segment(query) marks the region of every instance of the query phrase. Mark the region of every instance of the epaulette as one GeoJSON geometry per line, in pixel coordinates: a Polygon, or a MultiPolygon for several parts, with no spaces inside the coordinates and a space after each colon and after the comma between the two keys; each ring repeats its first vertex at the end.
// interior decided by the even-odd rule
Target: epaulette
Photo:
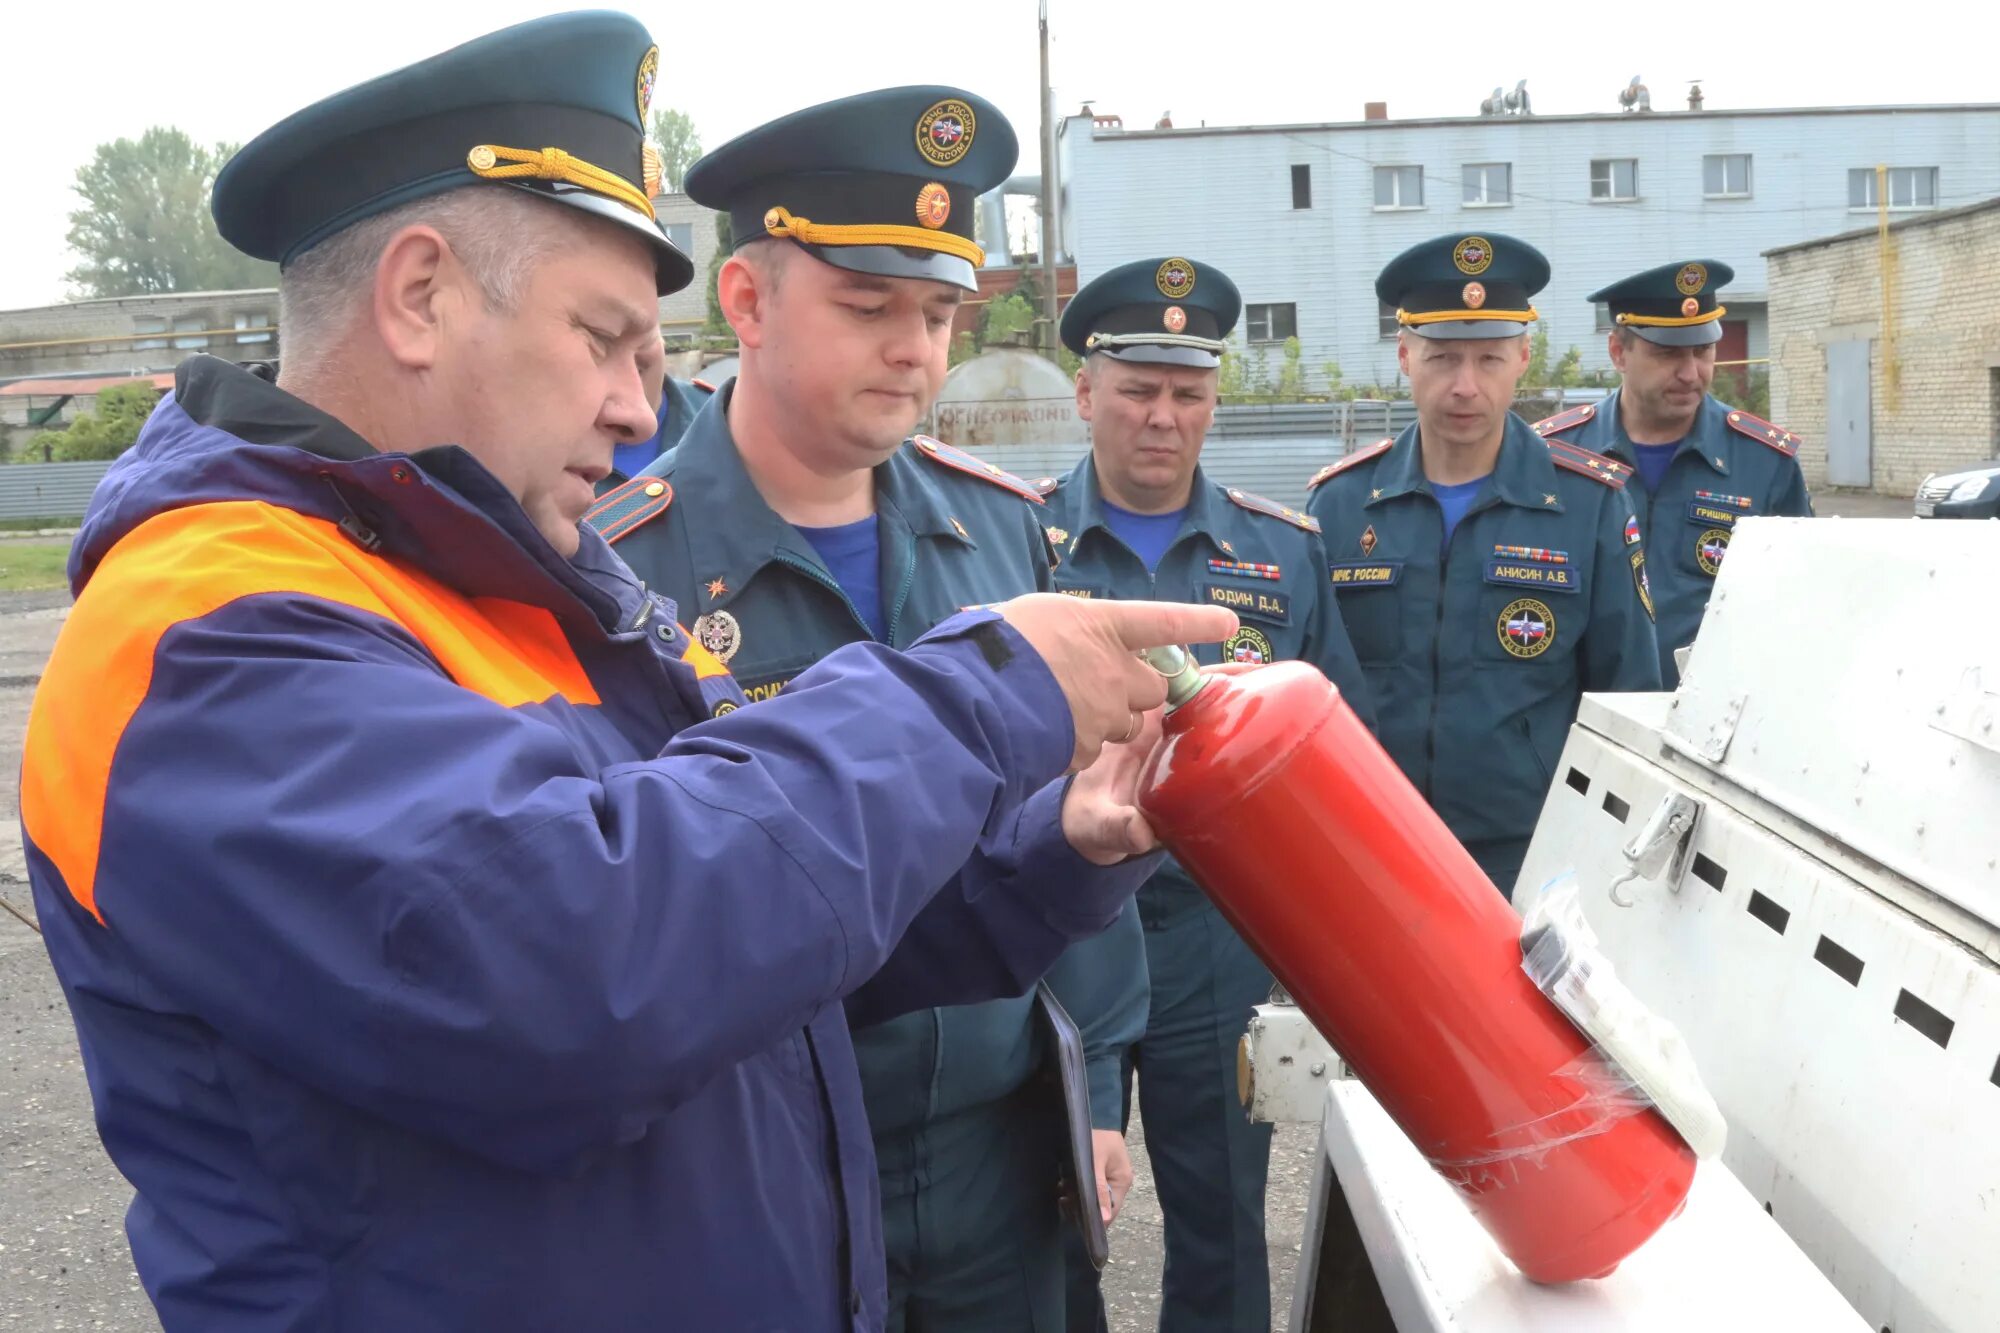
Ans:
{"type": "Polygon", "coordinates": [[[941,465],[979,478],[1016,494],[1038,505],[1045,503],[1036,487],[1016,476],[965,451],[929,436],[918,434],[911,441],[922,455],[941,465]]]}
{"type": "Polygon", "coordinates": [[[1310,515],[1257,495],[1230,486],[1226,491],[1229,499],[1241,508],[1280,519],[1315,534],[1322,530],[1318,520],[1310,515]]]}
{"type": "Polygon", "coordinates": [[[1037,480],[1033,483],[1033,487],[1038,494],[1045,497],[1053,493],[1059,485],[1059,479],[1052,477],[1045,477],[1037,480]]]}
{"type": "Polygon", "coordinates": [[[1727,414],[1727,423],[1738,432],[1760,442],[1788,457],[1795,457],[1801,444],[1799,437],[1752,414],[1732,408],[1727,414]]]}
{"type": "Polygon", "coordinates": [[[672,487],[663,478],[641,475],[602,495],[586,512],[585,519],[608,543],[614,544],[630,533],[667,510],[673,499],[672,487]]]}
{"type": "Polygon", "coordinates": [[[1535,422],[1532,427],[1538,434],[1546,437],[1572,428],[1592,420],[1597,413],[1597,405],[1586,403],[1535,422]]]}
{"type": "Polygon", "coordinates": [[[1543,441],[1549,452],[1551,460],[1557,466],[1581,475],[1587,476],[1615,489],[1623,489],[1634,469],[1615,460],[1560,439],[1548,438],[1543,441]]]}
{"type": "Polygon", "coordinates": [[[691,385],[712,394],[718,392],[718,387],[700,377],[695,377],[688,380],[691,385]]]}
{"type": "Polygon", "coordinates": [[[1359,450],[1358,449],[1322,468],[1309,482],[1307,489],[1312,490],[1339,473],[1366,460],[1377,456],[1392,446],[1394,442],[1394,437],[1387,437],[1359,450]]]}

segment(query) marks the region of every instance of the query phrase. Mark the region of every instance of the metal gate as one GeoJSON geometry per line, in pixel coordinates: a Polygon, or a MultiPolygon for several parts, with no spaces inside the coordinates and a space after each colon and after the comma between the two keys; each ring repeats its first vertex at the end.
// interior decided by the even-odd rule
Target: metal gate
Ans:
{"type": "Polygon", "coordinates": [[[1871,397],[1870,340],[1863,339],[1828,343],[1826,347],[1828,483],[1833,486],[1868,488],[1872,483],[1871,448],[1871,397]]]}

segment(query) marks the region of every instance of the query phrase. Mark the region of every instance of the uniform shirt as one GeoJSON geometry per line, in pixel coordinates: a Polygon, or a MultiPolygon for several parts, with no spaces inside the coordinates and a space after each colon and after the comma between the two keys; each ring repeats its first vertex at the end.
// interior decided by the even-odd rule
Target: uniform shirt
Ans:
{"type": "MultiPolygon", "coordinates": [[[[1679,681],[1672,651],[1694,640],[1737,521],[1754,515],[1811,516],[1813,508],[1797,459],[1798,437],[1708,395],[1692,428],[1672,453],[1661,478],[1639,501],[1639,516],[1652,558],[1648,567],[1657,611],[1662,680],[1670,687],[1679,681]]],[[[1620,395],[1616,390],[1599,405],[1585,405],[1536,423],[1537,432],[1630,464],[1638,461],[1638,450],[1624,430],[1619,409],[1620,395]]]]}
{"type": "Polygon", "coordinates": [[[1341,610],[1378,708],[1382,743],[1452,831],[1501,882],[1531,833],[1583,690],[1657,690],[1658,654],[1645,586],[1645,554],[1621,470],[1568,448],[1555,455],[1522,420],[1510,414],[1494,471],[1447,543],[1439,504],[1421,466],[1418,426],[1342,460],[1315,477],[1308,509],[1319,521],[1341,610]]]}
{"type": "Polygon", "coordinates": [[[634,444],[615,446],[612,472],[598,484],[597,491],[600,496],[638,474],[649,463],[675,444],[714,391],[712,386],[701,380],[684,381],[668,378],[663,387],[662,401],[657,414],[657,430],[651,438],[634,444]]]}
{"type": "MultiPolygon", "coordinates": [[[[869,639],[901,649],[961,610],[1052,588],[1049,547],[1037,515],[1043,506],[1030,486],[934,440],[918,436],[874,470],[879,601],[877,625],[807,536],[768,507],[743,464],[727,420],[734,380],[713,398],[672,451],[592,510],[592,518],[641,579],[697,614],[693,632],[725,659],[752,703],[779,696],[802,671],[843,644],[869,639]],[[622,504],[653,486],[663,487],[652,513],[634,523],[622,504]]],[[[910,1013],[875,1008],[864,991],[848,1007],[885,1188],[897,1188],[941,1145],[924,1136],[931,1122],[1005,1097],[1021,1087],[1033,1069],[1031,995],[978,1006],[910,1013]]],[[[1117,928],[1080,947],[1094,965],[1059,969],[1051,984],[1084,1034],[1091,1070],[1093,1119],[1103,1128],[1118,1125],[1116,1050],[1144,1029],[1144,944],[1127,912],[1117,928]]]]}

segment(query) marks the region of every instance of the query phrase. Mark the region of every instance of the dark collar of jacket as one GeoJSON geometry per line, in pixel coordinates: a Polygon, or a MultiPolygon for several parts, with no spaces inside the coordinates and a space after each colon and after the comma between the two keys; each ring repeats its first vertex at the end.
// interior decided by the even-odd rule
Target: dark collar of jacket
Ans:
{"type": "MultiPolygon", "coordinates": [[[[674,486],[670,521],[684,533],[688,551],[699,552],[702,565],[692,572],[701,583],[721,579],[726,589],[703,606],[711,610],[727,606],[767,564],[780,561],[806,565],[831,578],[812,543],[768,504],[748,472],[729,425],[727,412],[737,381],[732,379],[706,403],[675,447],[641,472],[665,478],[674,486]]],[[[887,545],[891,526],[901,526],[916,538],[937,538],[971,547],[977,544],[954,520],[936,466],[922,461],[907,443],[873,469],[875,507],[887,545]]]]}
{"type": "MultiPolygon", "coordinates": [[[[1673,456],[1676,460],[1684,455],[1693,455],[1719,475],[1728,476],[1734,432],[1727,428],[1726,419],[1730,407],[1712,394],[1705,394],[1694,420],[1673,456]]],[[[1622,388],[1613,390],[1599,406],[1598,418],[1609,424],[1601,445],[1585,445],[1636,467],[1637,451],[1622,423],[1622,388]]]]}
{"type": "MultiPolygon", "coordinates": [[[[1072,551],[1080,549],[1084,534],[1102,528],[1108,540],[1118,540],[1106,520],[1103,495],[1095,472],[1094,452],[1087,452],[1066,479],[1066,488],[1075,490],[1076,532],[1068,549],[1072,551]]],[[[1208,481],[1198,464],[1194,474],[1188,505],[1170,548],[1191,532],[1201,535],[1220,551],[1228,552],[1221,544],[1218,525],[1222,517],[1222,488],[1208,481]]]]}
{"type": "Polygon", "coordinates": [[[467,596],[501,598],[543,607],[568,623],[584,619],[609,632],[633,624],[645,603],[644,592],[598,534],[584,527],[576,556],[565,560],[542,536],[511,493],[464,448],[443,444],[406,454],[380,452],[344,423],[276,386],[269,366],[242,367],[209,355],[186,359],[176,371],[174,401],[195,424],[257,448],[205,449],[197,460],[162,460],[141,454],[144,442],[128,453],[136,470],[156,472],[170,462],[165,476],[135,478],[130,497],[136,509],[232,499],[261,499],[341,524],[357,545],[411,564],[467,596]]]}
{"type": "MultiPolygon", "coordinates": [[[[1507,415],[1503,437],[1490,482],[1474,502],[1474,512],[1496,502],[1548,512],[1562,512],[1561,487],[1546,444],[1523,419],[1510,411],[1507,415]]],[[[1430,494],[1431,486],[1422,467],[1419,424],[1411,424],[1397,438],[1394,444],[1373,468],[1369,495],[1363,506],[1377,505],[1407,494],[1430,494]]]]}

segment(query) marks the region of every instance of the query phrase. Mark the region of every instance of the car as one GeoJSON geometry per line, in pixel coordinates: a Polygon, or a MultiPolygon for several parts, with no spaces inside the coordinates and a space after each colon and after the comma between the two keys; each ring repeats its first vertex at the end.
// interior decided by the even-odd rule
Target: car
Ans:
{"type": "Polygon", "coordinates": [[[2000,518],[2000,458],[1969,468],[1927,476],[1916,492],[1914,504],[1915,515],[1920,518],[2000,518]]]}

